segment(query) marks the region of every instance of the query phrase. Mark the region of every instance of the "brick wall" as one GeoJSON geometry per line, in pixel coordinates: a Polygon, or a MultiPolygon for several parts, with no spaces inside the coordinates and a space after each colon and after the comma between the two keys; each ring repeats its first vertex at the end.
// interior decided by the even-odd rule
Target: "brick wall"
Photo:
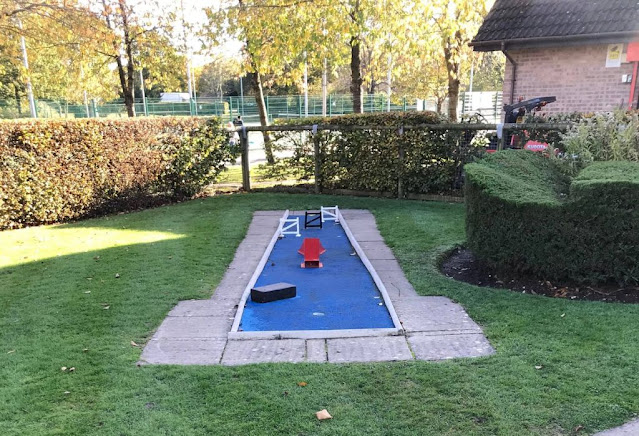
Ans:
{"type": "MultiPolygon", "coordinates": [[[[557,101],[546,106],[542,112],[547,113],[590,112],[607,111],[620,107],[627,108],[631,84],[621,83],[623,74],[632,74],[633,70],[632,64],[623,62],[620,68],[606,68],[607,45],[580,46],[555,48],[538,48],[509,52],[517,64],[517,75],[515,89],[515,103],[520,95],[527,99],[544,96],[557,96],[557,101]]],[[[507,61],[503,90],[503,100],[505,104],[510,102],[512,71],[512,65],[507,61]]]]}

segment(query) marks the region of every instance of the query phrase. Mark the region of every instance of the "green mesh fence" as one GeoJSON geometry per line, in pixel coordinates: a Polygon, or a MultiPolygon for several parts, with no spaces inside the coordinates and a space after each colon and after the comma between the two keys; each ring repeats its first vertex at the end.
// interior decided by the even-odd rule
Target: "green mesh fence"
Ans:
{"type": "MultiPolygon", "coordinates": [[[[230,120],[240,114],[246,122],[259,122],[257,102],[254,96],[245,97],[229,97],[215,98],[205,97],[184,101],[163,101],[159,99],[146,99],[145,103],[140,99],[135,99],[135,108],[136,116],[216,116],[230,120]]],[[[104,118],[127,117],[127,110],[123,101],[116,101],[107,103],[90,100],[86,104],[60,101],[36,100],[38,118],[104,118]]],[[[288,96],[265,96],[265,103],[270,121],[281,118],[299,118],[307,115],[303,94],[288,96]]],[[[0,119],[30,118],[28,101],[17,102],[8,100],[4,101],[0,100],[0,119]]],[[[352,113],[352,97],[348,95],[329,95],[327,99],[327,115],[331,116],[352,113]]],[[[387,110],[387,95],[364,95],[364,112],[382,112],[387,110]]],[[[308,96],[308,116],[322,116],[322,96],[308,96]]],[[[391,111],[407,111],[416,109],[415,103],[409,104],[404,98],[397,101],[391,100],[391,111]]]]}

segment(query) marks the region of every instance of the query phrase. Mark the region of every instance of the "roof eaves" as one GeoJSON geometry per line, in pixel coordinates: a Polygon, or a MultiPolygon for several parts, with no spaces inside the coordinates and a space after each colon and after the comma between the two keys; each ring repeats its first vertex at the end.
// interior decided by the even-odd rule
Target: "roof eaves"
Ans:
{"type": "Polygon", "coordinates": [[[501,51],[505,45],[510,49],[515,48],[529,48],[543,46],[555,46],[570,45],[592,43],[615,43],[628,42],[639,38],[639,31],[623,31],[621,32],[615,32],[577,35],[555,36],[524,38],[516,38],[482,41],[472,41],[468,44],[476,51],[501,51]]]}

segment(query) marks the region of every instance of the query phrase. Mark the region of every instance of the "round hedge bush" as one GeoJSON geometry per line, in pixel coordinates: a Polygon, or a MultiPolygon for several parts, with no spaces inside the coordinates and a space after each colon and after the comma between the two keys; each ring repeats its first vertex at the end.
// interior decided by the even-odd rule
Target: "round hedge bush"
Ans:
{"type": "Polygon", "coordinates": [[[533,274],[548,280],[568,279],[584,283],[599,283],[615,281],[621,284],[639,284],[639,164],[631,162],[596,162],[585,168],[573,179],[563,174],[553,160],[527,151],[507,150],[486,157],[477,162],[466,165],[467,245],[481,261],[497,271],[514,271],[533,274]]]}

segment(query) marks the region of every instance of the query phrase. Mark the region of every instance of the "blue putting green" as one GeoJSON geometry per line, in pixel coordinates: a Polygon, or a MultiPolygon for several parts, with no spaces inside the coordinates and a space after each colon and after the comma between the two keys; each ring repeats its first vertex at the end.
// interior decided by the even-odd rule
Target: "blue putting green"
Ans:
{"type": "MultiPolygon", "coordinates": [[[[255,286],[263,286],[280,282],[287,282],[297,286],[297,297],[266,303],[256,303],[248,299],[241,318],[239,331],[274,331],[391,328],[395,327],[381,295],[371,276],[352,246],[341,225],[331,222],[324,222],[323,229],[316,228],[301,229],[301,237],[288,235],[277,241],[263,270],[257,281],[255,286]],[[305,237],[318,237],[326,252],[320,256],[323,268],[300,268],[303,258],[298,252],[305,237]]],[[[304,217],[300,216],[300,223],[303,228],[304,217]]]]}

